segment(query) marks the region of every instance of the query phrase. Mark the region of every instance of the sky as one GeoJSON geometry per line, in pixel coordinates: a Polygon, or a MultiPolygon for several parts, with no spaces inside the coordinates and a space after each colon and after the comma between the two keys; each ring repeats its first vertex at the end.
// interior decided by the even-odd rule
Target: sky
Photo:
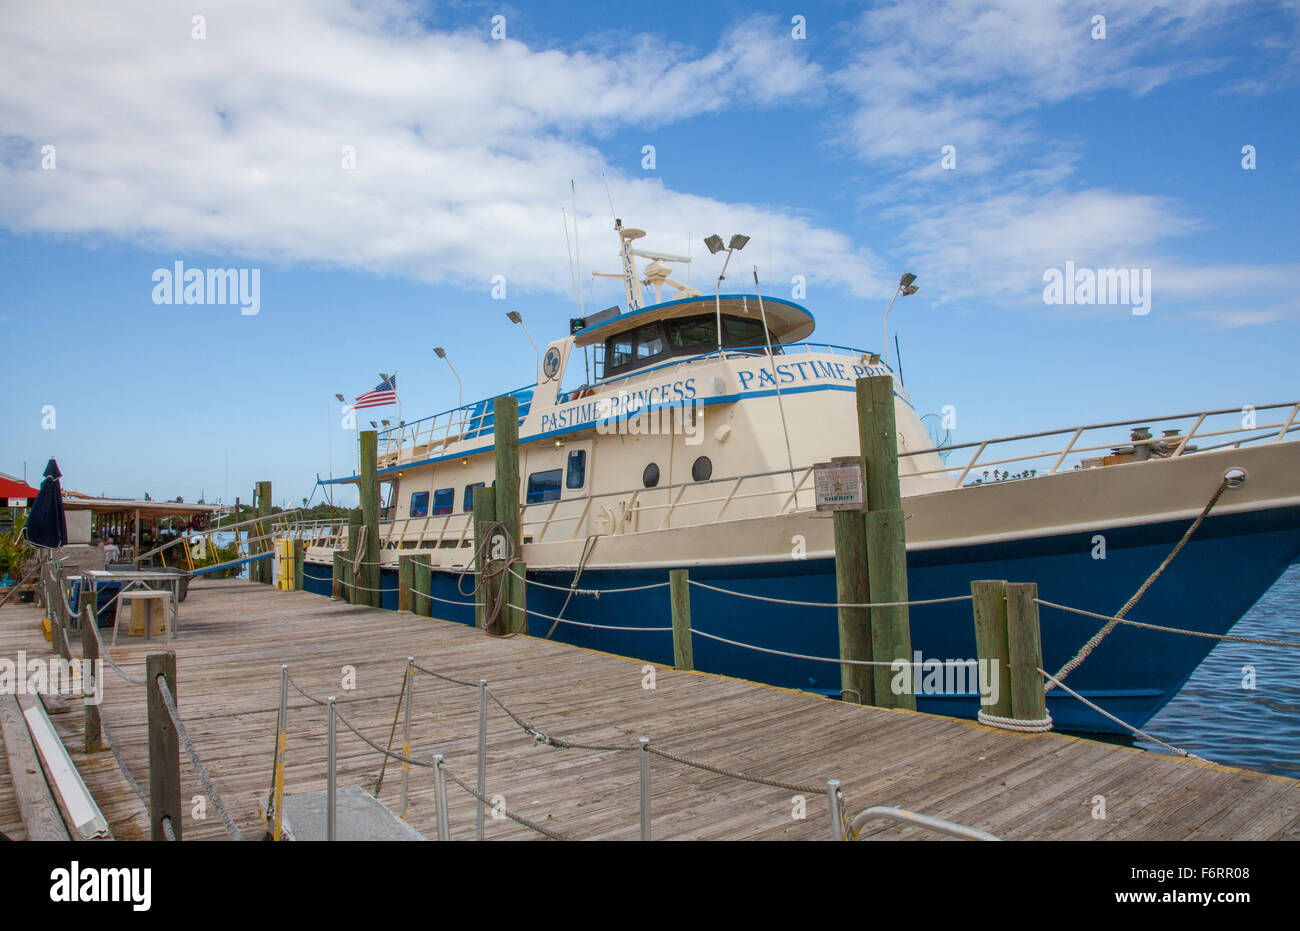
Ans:
{"type": "Polygon", "coordinates": [[[1102,421],[1297,400],[1300,258],[1300,2],[973,0],[874,3],[540,4],[232,0],[202,5],[5,0],[0,18],[0,331],[6,415],[0,419],[0,470],[37,479],[48,456],[58,457],[66,487],[93,494],[231,502],[268,478],[281,505],[316,495],[315,477],[352,472],[357,434],[344,429],[336,392],[350,399],[395,371],[407,421],[533,382],[534,348],[505,312],[519,311],[539,344],[564,335],[576,313],[570,245],[576,229],[582,302],[588,311],[622,302],[621,283],[589,276],[618,270],[613,218],[648,231],[645,246],[692,257],[676,274],[707,293],[722,266],[701,244],[708,233],[751,236],[728,270],[728,290],[750,291],[755,269],[767,295],[797,299],[817,316],[816,340],[880,351],[883,313],[903,271],[916,274],[919,289],[891,311],[907,389],[920,413],[955,410],[954,443],[1102,421]],[[237,269],[258,282],[258,305],[160,303],[159,274],[184,269],[237,269]],[[1048,294],[1052,271],[1123,269],[1144,299],[1065,303],[1048,294]],[[431,349],[443,345],[464,387],[431,349]]]}

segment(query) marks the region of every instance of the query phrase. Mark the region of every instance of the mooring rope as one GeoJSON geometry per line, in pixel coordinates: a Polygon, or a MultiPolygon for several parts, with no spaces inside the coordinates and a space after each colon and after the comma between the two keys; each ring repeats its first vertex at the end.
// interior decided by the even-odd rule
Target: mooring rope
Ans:
{"type": "Polygon", "coordinates": [[[1247,643],[1258,645],[1300,648],[1300,642],[1244,637],[1235,635],[1219,634],[1171,627],[1136,621],[1115,616],[1103,614],[1039,599],[1034,600],[1041,606],[1108,621],[1114,621],[1130,626],[1164,632],[1223,641],[1247,643]]]}
{"type": "Polygon", "coordinates": [[[977,714],[978,722],[990,727],[1027,733],[1042,733],[1052,731],[1053,721],[1049,712],[1042,719],[1020,719],[995,715],[980,709],[977,714]]]}
{"type": "Polygon", "coordinates": [[[644,627],[629,627],[614,625],[604,625],[577,621],[549,615],[544,613],[509,604],[509,607],[533,616],[554,621],[556,625],[560,623],[589,628],[635,632],[660,632],[673,630],[672,626],[644,627]]]}
{"type": "Polygon", "coordinates": [[[227,811],[217,790],[198,755],[181,719],[173,697],[164,676],[158,674],[156,681],[161,697],[179,737],[206,793],[211,800],[231,840],[243,841],[244,837],[227,811]]]}
{"type": "Polygon", "coordinates": [[[1128,612],[1141,598],[1174,559],[1208,515],[1229,485],[1229,481],[1224,478],[1197,517],[1170,552],[1115,616],[1109,619],[1097,633],[1085,643],[1075,655],[1061,667],[1045,688],[1045,692],[1050,692],[1060,681],[1081,664],[1123,619],[1128,612]]]}
{"type": "Polygon", "coordinates": [[[1067,686],[1056,677],[1041,668],[1037,668],[1039,672],[1056,685],[1093,710],[1115,723],[1125,728],[1135,735],[1164,747],[1177,755],[1201,761],[1206,761],[1202,757],[1172,745],[1131,725],[1103,709],[1067,686]]]}

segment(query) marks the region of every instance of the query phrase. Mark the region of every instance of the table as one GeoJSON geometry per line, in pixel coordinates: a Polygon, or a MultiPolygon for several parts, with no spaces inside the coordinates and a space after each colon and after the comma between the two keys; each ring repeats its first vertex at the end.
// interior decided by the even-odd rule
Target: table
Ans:
{"type": "Polygon", "coordinates": [[[172,615],[172,623],[170,627],[170,639],[175,639],[178,621],[180,594],[180,586],[184,577],[180,573],[165,571],[151,570],[122,571],[90,570],[82,573],[83,579],[89,579],[90,603],[98,610],[98,588],[100,583],[117,581],[122,583],[122,593],[135,588],[145,588],[162,587],[154,583],[166,583],[172,593],[171,605],[172,615]]]}

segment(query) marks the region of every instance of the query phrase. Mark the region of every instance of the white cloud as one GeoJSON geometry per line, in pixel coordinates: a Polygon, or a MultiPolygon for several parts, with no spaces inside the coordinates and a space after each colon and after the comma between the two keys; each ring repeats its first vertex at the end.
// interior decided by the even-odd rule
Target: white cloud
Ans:
{"type": "Polygon", "coordinates": [[[797,212],[721,201],[675,191],[633,166],[610,166],[591,140],[618,129],[654,127],[728,107],[771,106],[816,93],[823,75],[775,20],[750,19],[733,26],[716,48],[702,54],[643,35],[633,41],[645,54],[570,53],[489,39],[486,17],[482,30],[433,33],[415,23],[412,9],[395,1],[363,8],[338,0],[282,3],[230,2],[208,11],[205,41],[191,38],[191,12],[144,2],[91,5],[31,4],[7,10],[0,32],[0,120],[8,136],[0,168],[0,221],[16,231],[107,235],[165,250],[195,250],[263,259],[322,263],[480,287],[497,273],[526,289],[571,290],[559,213],[576,178],[586,249],[614,250],[602,174],[624,219],[677,246],[689,230],[762,229],[782,267],[855,292],[878,286],[871,254],[797,212]],[[58,169],[40,170],[40,148],[55,145],[58,169]],[[355,146],[356,170],[342,168],[343,146],[355,146]]]}

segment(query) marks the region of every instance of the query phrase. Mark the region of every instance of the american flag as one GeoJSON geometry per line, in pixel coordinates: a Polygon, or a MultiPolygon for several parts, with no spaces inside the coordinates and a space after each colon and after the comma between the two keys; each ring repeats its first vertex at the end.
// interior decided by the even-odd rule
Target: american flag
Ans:
{"type": "Polygon", "coordinates": [[[396,375],[394,374],[383,380],[373,389],[357,397],[353,406],[356,409],[370,408],[391,405],[397,403],[396,384],[396,375]]]}

